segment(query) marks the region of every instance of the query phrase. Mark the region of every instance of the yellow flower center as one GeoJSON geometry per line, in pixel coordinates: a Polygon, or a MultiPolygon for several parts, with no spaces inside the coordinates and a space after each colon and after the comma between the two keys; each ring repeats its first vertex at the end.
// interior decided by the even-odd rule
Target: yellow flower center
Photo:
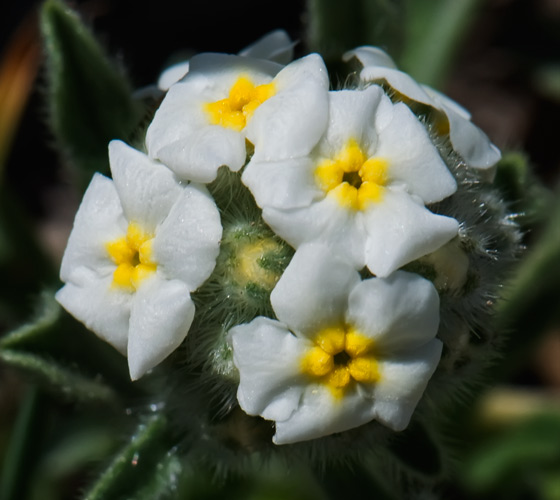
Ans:
{"type": "Polygon", "coordinates": [[[242,130],[257,108],[265,101],[274,95],[275,91],[274,83],[272,83],[255,86],[248,77],[242,76],[231,87],[228,98],[205,104],[205,110],[209,115],[211,124],[218,125],[238,131],[242,130]]]}
{"type": "Polygon", "coordinates": [[[380,375],[378,364],[374,351],[374,341],[368,338],[351,326],[346,325],[325,328],[316,335],[314,339],[315,346],[309,349],[301,359],[301,372],[326,385],[335,397],[340,398],[344,396],[344,392],[354,382],[373,384],[379,381],[380,375]]]}
{"type": "Polygon", "coordinates": [[[331,159],[324,159],[319,162],[315,170],[315,178],[318,185],[330,196],[334,196],[341,206],[357,211],[364,210],[373,202],[378,202],[382,199],[384,187],[387,181],[388,160],[384,158],[378,157],[367,158],[356,141],[351,139],[344,148],[331,159]]]}
{"type": "Polygon", "coordinates": [[[126,236],[117,239],[106,244],[106,248],[109,255],[112,260],[117,266],[113,274],[112,286],[126,289],[130,291],[135,291],[143,280],[152,274],[156,269],[156,264],[152,259],[152,246],[153,236],[143,231],[141,227],[135,223],[130,223],[128,227],[126,236]]]}

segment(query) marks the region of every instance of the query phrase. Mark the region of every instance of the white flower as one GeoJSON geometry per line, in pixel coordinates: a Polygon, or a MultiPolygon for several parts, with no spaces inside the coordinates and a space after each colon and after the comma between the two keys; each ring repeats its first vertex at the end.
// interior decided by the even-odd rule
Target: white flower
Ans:
{"type": "Polygon", "coordinates": [[[263,217],[276,233],[296,248],[305,243],[316,241],[328,244],[340,255],[347,256],[358,270],[365,265],[376,275],[384,277],[405,264],[439,248],[457,234],[458,224],[455,219],[434,214],[423,205],[442,200],[456,191],[456,183],[422,125],[408,107],[401,103],[393,104],[379,86],[373,85],[364,90],[330,92],[329,127],[313,152],[309,156],[273,162],[253,158],[244,171],[242,178],[263,210],[263,217]]]}
{"type": "Polygon", "coordinates": [[[375,419],[396,431],[406,428],[413,412],[438,364],[443,344],[435,337],[439,322],[439,296],[431,283],[417,275],[399,271],[387,278],[376,278],[360,281],[358,273],[340,259],[333,259],[325,247],[309,245],[298,251],[270,296],[278,321],[260,316],[250,323],[237,326],[230,330],[234,360],[240,375],[238,401],[244,412],[277,422],[274,443],[284,444],[317,438],[357,427],[375,419]]]}
{"type": "Polygon", "coordinates": [[[491,143],[486,135],[471,122],[471,117],[468,111],[452,100],[428,86],[419,84],[407,74],[398,70],[393,60],[379,48],[368,46],[363,46],[350,51],[343,56],[346,61],[356,57],[363,67],[360,77],[363,81],[380,83],[384,81],[392,88],[404,97],[413,101],[427,105],[444,113],[449,123],[449,130],[450,140],[454,148],[470,167],[486,171],[487,178],[491,179],[495,172],[494,167],[501,157],[499,149],[491,143]]]}
{"type": "MultiPolygon", "coordinates": [[[[237,55],[260,59],[264,59],[281,64],[288,64],[293,58],[293,50],[294,44],[287,33],[283,30],[275,30],[265,35],[249,46],[241,50],[237,55]]],[[[189,61],[185,60],[177,63],[165,69],[159,77],[157,85],[160,90],[166,91],[175,83],[184,77],[189,72],[189,61]]]]}
{"type": "Polygon", "coordinates": [[[308,154],[325,130],[328,105],[328,76],[322,60],[318,55],[312,54],[283,67],[273,62],[231,55],[209,53],[197,55],[191,59],[188,73],[184,79],[171,87],[157,112],[147,132],[146,143],[150,157],[161,161],[183,178],[206,183],[215,180],[219,166],[226,165],[233,171],[239,170],[246,162],[246,139],[253,143],[256,157],[279,159],[308,154]]]}
{"type": "Polygon", "coordinates": [[[61,305],[98,335],[127,356],[131,378],[136,380],[176,349],[186,336],[194,316],[194,305],[189,294],[206,280],[214,268],[222,231],[218,209],[203,187],[179,184],[171,171],[120,141],[112,141],[108,147],[113,181],[99,174],[94,176],[78,211],[61,266],[61,280],[67,284],[55,295],[61,305]]]}

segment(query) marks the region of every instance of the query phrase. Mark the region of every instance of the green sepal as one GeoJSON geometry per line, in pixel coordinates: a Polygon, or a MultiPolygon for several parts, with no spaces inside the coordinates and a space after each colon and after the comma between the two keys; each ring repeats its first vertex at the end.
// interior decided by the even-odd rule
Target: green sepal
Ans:
{"type": "Polygon", "coordinates": [[[558,197],[547,212],[548,222],[540,231],[535,230],[534,241],[513,278],[505,285],[501,300],[496,305],[496,326],[510,333],[508,345],[507,363],[501,363],[502,371],[517,366],[517,362],[527,359],[527,349],[533,346],[545,330],[560,322],[560,199],[558,197]]]}
{"type": "Polygon", "coordinates": [[[86,186],[94,172],[108,173],[107,145],[111,139],[128,139],[142,117],[142,106],[132,98],[132,89],[122,70],[109,60],[98,43],[76,14],[59,0],[47,0],[43,5],[41,13],[41,27],[46,53],[47,93],[51,127],[63,151],[65,151],[76,170],[78,180],[82,187],[86,186]]]}
{"type": "Polygon", "coordinates": [[[540,182],[532,171],[528,158],[524,153],[516,151],[509,151],[504,153],[498,164],[494,183],[508,203],[510,211],[519,215],[517,221],[522,227],[529,226],[545,221],[549,216],[549,211],[554,199],[553,193],[540,182]]]}
{"type": "Polygon", "coordinates": [[[84,500],[126,499],[147,500],[162,498],[173,489],[181,471],[182,466],[174,451],[170,445],[167,433],[167,421],[164,415],[159,412],[143,419],[127,445],[122,448],[98,479],[84,496],[84,500]]]}

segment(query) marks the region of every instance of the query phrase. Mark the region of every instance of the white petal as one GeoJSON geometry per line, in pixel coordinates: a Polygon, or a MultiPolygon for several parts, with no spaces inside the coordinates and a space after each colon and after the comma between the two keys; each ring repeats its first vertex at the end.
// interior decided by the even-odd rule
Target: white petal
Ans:
{"type": "Polygon", "coordinates": [[[377,66],[369,66],[364,68],[360,74],[361,81],[379,83],[384,80],[391,87],[404,97],[417,102],[422,103],[440,110],[440,107],[426,92],[423,87],[407,74],[401,71],[387,67],[377,66]]]}
{"type": "Polygon", "coordinates": [[[306,388],[297,410],[286,420],[276,422],[276,433],[272,440],[277,444],[286,444],[318,438],[357,427],[374,419],[375,411],[373,402],[369,399],[364,398],[356,388],[352,389],[340,399],[334,398],[326,386],[315,384],[310,384],[306,388]]]}
{"type": "Polygon", "coordinates": [[[309,336],[313,336],[323,327],[341,323],[344,319],[349,292],[360,280],[359,274],[348,264],[343,260],[332,255],[331,251],[326,246],[315,244],[309,244],[303,246],[297,251],[271,294],[271,303],[278,319],[286,324],[298,334],[309,336]]]}
{"type": "Polygon", "coordinates": [[[232,85],[241,75],[248,75],[256,86],[271,80],[283,67],[278,64],[267,60],[217,53],[203,53],[195,55],[190,61],[189,79],[194,74],[201,74],[215,82],[211,85],[222,85],[228,92],[232,85]]]}
{"type": "Polygon", "coordinates": [[[444,94],[426,85],[421,85],[425,92],[447,112],[447,110],[451,110],[468,120],[470,120],[471,116],[470,112],[455,101],[450,98],[444,94]]]}
{"type": "Polygon", "coordinates": [[[424,90],[437,102],[438,102],[449,120],[450,132],[450,139],[454,148],[463,158],[467,164],[471,167],[484,170],[488,180],[492,181],[495,174],[495,164],[501,159],[501,153],[489,140],[487,136],[477,127],[471,121],[471,115],[467,110],[454,101],[443,94],[427,86],[423,86],[424,90]]]}
{"type": "Polygon", "coordinates": [[[292,42],[288,34],[283,30],[279,29],[271,32],[265,35],[249,46],[237,53],[241,56],[270,60],[282,64],[288,64],[293,58],[293,49],[296,42],[292,42]]]}
{"type": "Polygon", "coordinates": [[[202,75],[191,75],[186,81],[178,82],[170,88],[155,114],[152,122],[148,128],[146,135],[146,146],[150,157],[158,159],[160,150],[167,145],[184,138],[194,131],[209,124],[202,105],[202,99],[216,100],[224,97],[225,89],[212,89],[210,79],[202,75]]]}
{"type": "Polygon", "coordinates": [[[179,280],[166,281],[156,274],[141,284],[134,296],[131,309],[128,345],[128,360],[131,379],[136,380],[162,361],[178,347],[186,336],[193,321],[195,309],[187,286],[179,280]]]}
{"type": "Polygon", "coordinates": [[[332,197],[328,196],[324,199],[313,203],[308,207],[289,210],[279,210],[266,206],[263,210],[263,218],[272,229],[281,237],[296,248],[308,242],[317,242],[329,246],[333,252],[342,256],[357,269],[361,269],[365,264],[365,241],[367,236],[364,228],[362,214],[344,208],[332,197]]]}
{"type": "Polygon", "coordinates": [[[158,79],[157,86],[160,90],[166,91],[174,84],[180,80],[188,73],[189,69],[189,61],[187,60],[172,65],[165,69],[160,75],[158,79]]]}
{"type": "Polygon", "coordinates": [[[246,158],[245,135],[231,129],[213,125],[203,125],[200,129],[192,131],[183,138],[167,144],[158,150],[158,158],[182,179],[203,183],[212,182],[216,178],[219,167],[226,164],[232,171],[237,171],[244,165],[246,158]]]}
{"type": "Polygon", "coordinates": [[[153,243],[154,260],[158,263],[158,271],[168,279],[179,279],[188,285],[189,290],[193,291],[197,288],[208,278],[215,266],[215,262],[219,252],[219,244],[222,233],[222,229],[218,209],[206,190],[191,184],[185,188],[182,194],[173,206],[167,218],[158,228],[153,243]]]}
{"type": "MultiPolygon", "coordinates": [[[[463,158],[468,166],[479,169],[492,169],[501,158],[501,154],[498,148],[492,144],[487,136],[477,127],[471,122],[449,108],[445,110],[450,122],[450,139],[454,148],[463,158]]],[[[491,181],[495,172],[495,168],[489,175],[491,181]]]]}
{"type": "Polygon", "coordinates": [[[164,220],[172,206],[180,195],[183,189],[171,171],[166,167],[151,160],[144,154],[132,148],[121,141],[113,141],[109,145],[109,156],[114,182],[122,204],[125,216],[129,222],[139,223],[145,231],[153,233],[157,225],[164,220]]]}
{"type": "Polygon", "coordinates": [[[312,201],[322,198],[324,194],[317,185],[314,178],[314,162],[308,157],[304,157],[273,162],[261,162],[253,160],[245,167],[242,177],[242,181],[251,191],[259,207],[267,206],[288,209],[309,206],[312,201]]]}
{"type": "Polygon", "coordinates": [[[199,54],[190,59],[189,72],[184,79],[171,87],[155,115],[146,135],[146,143],[150,157],[159,159],[183,178],[200,182],[209,182],[215,178],[217,169],[222,165],[227,165],[235,171],[245,163],[245,134],[219,126],[211,125],[210,118],[203,108],[205,104],[227,98],[234,83],[242,76],[248,76],[255,85],[269,83],[282,67],[272,62],[224,54],[199,54]]]}
{"type": "Polygon", "coordinates": [[[258,160],[275,161],[304,156],[310,153],[319,140],[327,126],[328,110],[328,74],[322,59],[316,53],[290,63],[274,79],[276,94],[267,100],[255,110],[254,114],[246,128],[246,136],[255,146],[254,158],[258,160]]]}
{"type": "Polygon", "coordinates": [[[415,409],[432,375],[435,371],[441,356],[442,344],[438,339],[434,339],[423,346],[408,353],[380,362],[379,367],[381,376],[380,380],[374,387],[372,394],[374,401],[375,419],[396,431],[400,431],[406,428],[415,409]]]}
{"type": "Polygon", "coordinates": [[[364,213],[364,222],[367,234],[366,249],[366,263],[371,272],[380,277],[385,277],[402,266],[424,255],[436,250],[456,235],[458,230],[458,222],[452,218],[434,214],[422,205],[413,200],[406,192],[386,189],[381,201],[370,206],[364,213]]]}
{"type": "Polygon", "coordinates": [[[67,311],[84,324],[98,336],[109,343],[123,354],[126,354],[129,325],[131,295],[127,292],[112,287],[112,275],[100,279],[92,272],[85,268],[80,268],[73,276],[73,281],[67,284],[56,293],[56,299],[67,311]]]}
{"type": "Polygon", "coordinates": [[[319,155],[331,158],[347,146],[349,140],[353,138],[365,150],[375,150],[377,143],[377,132],[374,125],[375,114],[383,94],[381,87],[373,85],[364,90],[346,90],[329,92],[329,126],[324,137],[318,148],[319,155]]]}
{"type": "MultiPolygon", "coordinates": [[[[457,188],[456,181],[444,163],[435,147],[432,143],[425,129],[408,107],[401,103],[390,105],[391,113],[391,120],[383,119],[383,125],[378,127],[379,137],[376,156],[387,158],[389,165],[388,170],[389,182],[400,181],[406,185],[408,191],[421,197],[425,203],[432,203],[441,200],[454,193],[457,188]]],[[[388,101],[388,97],[384,96],[383,100],[388,101]]]]}
{"type": "Polygon", "coordinates": [[[348,62],[354,57],[356,57],[363,67],[379,66],[396,69],[397,67],[392,58],[385,52],[378,47],[368,46],[361,46],[347,52],[343,55],[343,61],[348,62]]]}
{"type": "Polygon", "coordinates": [[[283,420],[289,418],[298,405],[305,386],[300,371],[301,358],[310,346],[310,342],[305,339],[299,339],[290,333],[283,324],[264,317],[258,317],[250,323],[234,327],[229,332],[233,347],[233,358],[240,375],[240,382],[237,395],[241,408],[250,415],[259,415],[272,420],[283,420]]]}
{"type": "Polygon", "coordinates": [[[375,340],[376,350],[384,357],[390,357],[396,353],[417,348],[435,338],[439,324],[439,295],[431,282],[416,274],[401,271],[397,271],[386,278],[373,278],[360,282],[352,291],[349,298],[347,321],[368,337],[375,340]]]}
{"type": "Polygon", "coordinates": [[[106,276],[114,271],[114,265],[110,259],[105,246],[109,242],[121,237],[126,233],[127,223],[124,217],[120,201],[113,182],[100,174],[95,174],[84,196],[75,218],[74,223],[62,261],[60,273],[62,281],[67,282],[72,279],[72,273],[77,269],[84,266],[96,271],[101,276],[106,276]]]}

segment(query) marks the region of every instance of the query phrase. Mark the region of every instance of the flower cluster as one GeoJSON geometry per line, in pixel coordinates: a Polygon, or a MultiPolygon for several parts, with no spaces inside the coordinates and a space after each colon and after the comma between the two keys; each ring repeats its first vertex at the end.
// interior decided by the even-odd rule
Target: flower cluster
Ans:
{"type": "Polygon", "coordinates": [[[290,63],[292,44],[283,32],[275,32],[238,55],[201,54],[163,74],[159,87],[167,92],[148,128],[141,151],[115,140],[108,147],[113,180],[95,175],[77,214],[60,273],[65,285],[56,295],[62,306],[127,357],[132,380],[140,378],[182,345],[191,368],[225,380],[226,391],[233,385],[239,407],[248,415],[275,421],[275,444],[298,443],[357,428],[374,420],[395,431],[406,428],[442,358],[442,347],[457,355],[457,336],[440,325],[445,305],[466,291],[467,281],[478,273],[479,260],[467,253],[471,212],[454,201],[464,199],[464,191],[489,180],[500,153],[457,104],[399,71],[387,55],[374,47],[361,47],[344,56],[361,66],[358,85],[332,91],[322,57],[314,53],[290,63]]]}

